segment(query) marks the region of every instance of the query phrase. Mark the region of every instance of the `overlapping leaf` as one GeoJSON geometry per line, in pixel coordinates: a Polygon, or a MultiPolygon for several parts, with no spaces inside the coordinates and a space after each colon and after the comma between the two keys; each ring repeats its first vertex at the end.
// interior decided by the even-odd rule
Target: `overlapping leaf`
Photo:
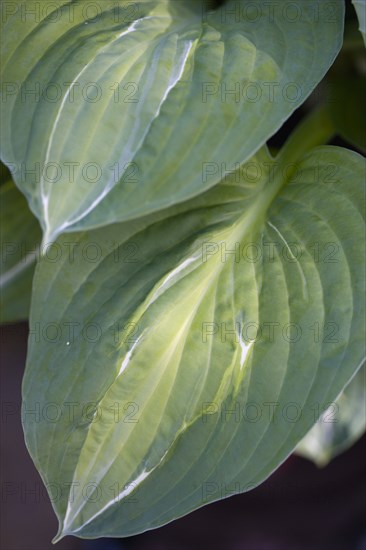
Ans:
{"type": "Polygon", "coordinates": [[[364,160],[357,154],[334,147],[320,147],[304,154],[299,162],[291,153],[302,148],[294,139],[274,161],[264,148],[237,172],[211,190],[190,201],[130,223],[112,225],[91,232],[60,236],[58,244],[62,253],[58,264],[43,259],[38,266],[35,279],[28,361],[23,389],[25,411],[39,407],[39,417],[25,413],[24,422],[27,446],[49,490],[60,522],[60,535],[71,534],[83,537],[125,536],[161,525],[213,500],[251,489],[260,483],[288,456],[317,419],[317,412],[336,398],[357,369],[364,355],[364,211],[364,160]]]}
{"type": "Polygon", "coordinates": [[[69,2],[61,0],[48,6],[35,2],[14,2],[11,8],[4,6],[2,78],[4,84],[2,157],[13,169],[17,184],[25,193],[49,240],[61,232],[94,227],[141,216],[195,196],[220,181],[219,173],[204,179],[201,165],[206,162],[222,163],[230,170],[235,163],[247,160],[282,124],[285,119],[303,102],[331,65],[342,43],[343,1],[332,3],[332,9],[316,1],[304,0],[284,7],[281,3],[229,1],[216,11],[204,11],[205,3],[189,1],[103,2],[92,9],[87,1],[69,2]]]}
{"type": "Polygon", "coordinates": [[[366,4],[365,0],[352,0],[352,2],[354,6],[357,13],[359,24],[359,29],[363,37],[365,45],[366,45],[366,4]]]}
{"type": "Polygon", "coordinates": [[[333,458],[348,448],[360,438],[365,431],[366,427],[366,386],[365,367],[362,367],[335,402],[331,404],[327,410],[323,413],[319,420],[304,438],[296,449],[296,453],[312,460],[319,466],[324,466],[333,458]]]}
{"type": "Polygon", "coordinates": [[[9,178],[0,188],[0,218],[1,240],[0,285],[0,323],[11,322],[28,318],[31,298],[32,282],[36,259],[40,252],[39,248],[41,241],[41,229],[37,220],[29,210],[27,203],[24,197],[9,178]]]}

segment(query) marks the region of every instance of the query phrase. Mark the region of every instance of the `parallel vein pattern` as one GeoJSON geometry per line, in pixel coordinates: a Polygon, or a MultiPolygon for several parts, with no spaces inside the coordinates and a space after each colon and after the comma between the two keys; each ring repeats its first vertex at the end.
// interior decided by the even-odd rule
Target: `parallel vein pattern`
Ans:
{"type": "Polygon", "coordinates": [[[300,0],[301,16],[294,21],[280,3],[269,12],[269,2],[259,1],[255,18],[245,2],[228,2],[218,11],[205,13],[201,2],[163,1],[101,3],[99,16],[88,19],[88,1],[73,2],[58,1],[52,13],[40,8],[40,21],[27,13],[27,3],[17,1],[11,15],[4,5],[2,77],[4,84],[2,158],[12,169],[16,183],[27,197],[45,232],[46,241],[63,232],[96,227],[138,217],[193,197],[218,183],[222,175],[212,165],[229,170],[251,157],[307,97],[331,65],[342,43],[343,2],[336,2],[331,23],[327,10],[321,7],[319,17],[313,17],[319,2],[300,0]],[[206,174],[202,169],[208,163],[211,167],[206,174]]]}
{"type": "Polygon", "coordinates": [[[262,149],[253,160],[262,175],[254,182],[242,168],[237,180],[233,175],[199,197],[131,223],[114,225],[90,232],[59,237],[64,256],[57,266],[43,259],[37,269],[31,323],[44,327],[55,321],[62,327],[77,322],[72,339],[64,329],[55,341],[29,342],[30,350],[23,391],[26,408],[54,402],[63,412],[67,403],[76,403],[73,415],[61,414],[54,423],[43,417],[36,424],[31,417],[25,422],[26,443],[49,489],[63,485],[62,497],[53,500],[60,522],[60,532],[86,536],[126,536],[161,525],[211,501],[256,487],[284,460],[361,365],[364,354],[364,253],[363,240],[364,161],[359,155],[334,147],[319,147],[303,155],[290,182],[284,178],[286,166],[262,149]],[[87,261],[84,250],[93,244],[101,250],[99,261],[87,261]],[[100,327],[97,339],[85,336],[87,326],[100,327]],[[67,258],[67,245],[71,241],[75,243],[72,264],[67,258]],[[85,414],[85,405],[93,403],[91,412],[85,414]],[[71,499],[70,482],[75,488],[71,499]],[[338,169],[329,176],[332,165],[338,169]]]}
{"type": "Polygon", "coordinates": [[[319,466],[325,466],[330,460],[350,447],[363,435],[366,429],[366,402],[365,398],[366,388],[366,369],[365,364],[357,373],[338,398],[335,403],[330,404],[329,408],[324,412],[319,422],[315,424],[305,437],[296,448],[296,453],[305,457],[313,461],[319,466]]]}

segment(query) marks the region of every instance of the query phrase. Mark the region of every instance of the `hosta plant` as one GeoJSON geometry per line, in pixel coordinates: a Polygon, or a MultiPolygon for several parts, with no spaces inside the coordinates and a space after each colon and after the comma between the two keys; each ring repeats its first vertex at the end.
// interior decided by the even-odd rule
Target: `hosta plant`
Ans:
{"type": "MultiPolygon", "coordinates": [[[[354,27],[356,12],[349,12],[344,40],[344,1],[299,0],[295,2],[170,0],[96,2],[3,2],[2,26],[2,163],[2,204],[2,323],[29,317],[28,359],[24,377],[22,418],[27,447],[46,486],[60,525],[56,539],[69,534],[82,537],[127,536],[160,526],[216,499],[252,489],[266,479],[295,449],[323,464],[364,431],[364,419],[357,402],[364,399],[364,279],[365,134],[360,125],[365,58],[361,34],[354,27]],[[270,140],[301,104],[303,118],[279,146],[270,140]],[[350,147],[329,144],[338,134],[350,147]],[[353,82],[353,91],[345,90],[347,79],[353,82]],[[326,88],[327,96],[313,94],[326,88]]],[[[365,2],[354,2],[363,29],[365,2]]]]}

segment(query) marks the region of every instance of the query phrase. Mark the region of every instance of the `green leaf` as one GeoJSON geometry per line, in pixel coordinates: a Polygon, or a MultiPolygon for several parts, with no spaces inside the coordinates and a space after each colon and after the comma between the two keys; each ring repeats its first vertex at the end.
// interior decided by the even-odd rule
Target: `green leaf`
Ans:
{"type": "Polygon", "coordinates": [[[319,466],[324,466],[330,462],[330,460],[350,447],[362,436],[366,429],[366,390],[365,365],[358,372],[339,397],[322,415],[317,422],[301,442],[296,449],[296,453],[312,460],[319,466]]]}
{"type": "Polygon", "coordinates": [[[12,180],[9,179],[0,186],[0,214],[1,236],[0,289],[0,322],[4,323],[27,319],[29,314],[33,274],[42,236],[41,229],[37,220],[29,210],[27,203],[23,195],[16,187],[12,180]]]}
{"type": "Polygon", "coordinates": [[[216,499],[254,488],[271,474],[293,450],[317,419],[313,412],[336,398],[359,367],[364,353],[364,161],[357,153],[324,145],[297,157],[290,152],[300,150],[300,135],[294,136],[277,159],[273,159],[265,148],[239,170],[211,190],[188,202],[129,223],[111,225],[94,231],[59,236],[60,260],[52,264],[45,258],[36,266],[28,359],[23,388],[25,437],[30,453],[49,490],[60,524],[59,537],[69,533],[80,537],[127,536],[162,525],[216,499]]]}
{"type": "Polygon", "coordinates": [[[62,232],[86,229],[142,216],[198,195],[220,181],[219,172],[207,180],[202,173],[203,163],[216,162],[227,171],[250,158],[308,96],[330,67],[342,44],[344,2],[335,2],[331,13],[316,1],[302,0],[284,9],[281,3],[271,6],[264,0],[248,6],[245,1],[229,1],[216,11],[202,11],[202,2],[155,1],[134,3],[123,1],[101,4],[100,13],[87,9],[89,2],[59,2],[60,7],[52,12],[38,7],[39,17],[29,14],[23,2],[15,2],[12,10],[7,9],[4,18],[2,78],[4,83],[2,156],[7,164],[12,164],[17,184],[25,194],[49,241],[62,232]]]}
{"type": "Polygon", "coordinates": [[[356,10],[359,22],[359,29],[363,37],[364,42],[366,47],[366,1],[364,0],[352,0],[352,2],[356,10]]]}

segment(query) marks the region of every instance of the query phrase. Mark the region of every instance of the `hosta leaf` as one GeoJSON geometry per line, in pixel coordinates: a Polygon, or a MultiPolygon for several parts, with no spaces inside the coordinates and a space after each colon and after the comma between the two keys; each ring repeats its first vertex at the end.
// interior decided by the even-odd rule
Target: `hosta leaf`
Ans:
{"type": "Polygon", "coordinates": [[[364,0],[352,0],[352,2],[356,10],[359,22],[359,29],[363,37],[365,45],[366,47],[366,1],[364,0]]]}
{"type": "Polygon", "coordinates": [[[330,460],[348,448],[363,435],[366,428],[366,389],[365,368],[363,366],[347,386],[336,401],[325,411],[314,426],[300,443],[296,450],[297,454],[301,455],[314,461],[317,465],[322,466],[326,465],[330,460]]]}
{"type": "Polygon", "coordinates": [[[344,2],[332,2],[332,10],[316,1],[302,0],[285,8],[280,2],[272,7],[264,0],[249,5],[244,1],[229,1],[216,11],[205,11],[201,2],[166,1],[155,0],[148,2],[102,2],[98,11],[87,9],[89,3],[60,1],[47,10],[38,3],[38,17],[28,13],[33,2],[14,2],[12,10],[5,6],[2,75],[4,85],[2,158],[12,166],[17,185],[24,191],[49,240],[61,232],[94,227],[141,216],[195,196],[217,183],[221,176],[202,177],[202,163],[209,162],[225,163],[228,170],[252,156],[306,98],[331,65],[342,43],[344,2]]]}
{"type": "Polygon", "coordinates": [[[237,172],[211,190],[190,201],[136,221],[58,238],[60,261],[51,264],[45,257],[38,265],[34,285],[28,359],[23,388],[25,434],[28,448],[49,490],[60,522],[60,534],[74,534],[82,537],[125,536],[164,524],[198,507],[233,493],[249,490],[264,480],[290,453],[314,423],[325,405],[336,398],[359,366],[363,356],[364,310],[364,160],[358,154],[336,147],[322,146],[302,155],[299,163],[291,152],[300,148],[295,138],[274,161],[264,148],[237,172]]]}
{"type": "Polygon", "coordinates": [[[24,197],[9,178],[0,188],[1,261],[0,266],[0,323],[11,322],[28,318],[29,313],[33,275],[42,235],[38,221],[29,210],[27,203],[24,197]]]}

